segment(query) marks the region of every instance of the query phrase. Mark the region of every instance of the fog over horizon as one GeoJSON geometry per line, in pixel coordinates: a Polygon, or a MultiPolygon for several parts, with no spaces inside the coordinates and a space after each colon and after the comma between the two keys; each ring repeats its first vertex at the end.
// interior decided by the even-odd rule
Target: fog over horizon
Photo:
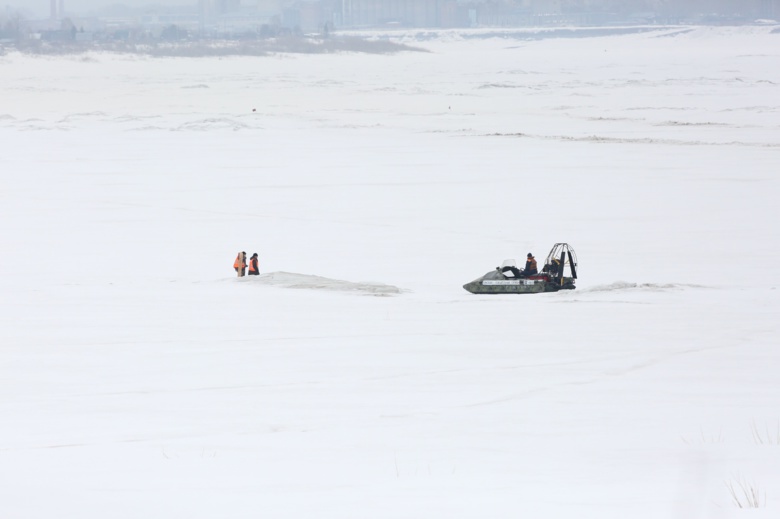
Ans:
{"type": "MultiPolygon", "coordinates": [[[[66,14],[71,15],[81,15],[98,14],[111,8],[120,11],[122,7],[134,9],[190,6],[194,7],[198,4],[198,0],[63,0],[66,14]]],[[[19,11],[28,16],[41,17],[47,17],[50,12],[50,0],[5,0],[0,3],[0,13],[7,10],[19,11]]],[[[685,11],[718,11],[738,9],[741,4],[733,0],[685,0],[672,2],[677,12],[685,11]]],[[[632,10],[642,10],[645,5],[661,5],[668,3],[663,0],[624,0],[612,4],[616,7],[622,5],[626,6],[630,5],[632,10]]],[[[252,6],[263,0],[241,0],[242,6],[252,6]]],[[[456,0],[463,3],[481,3],[487,0],[456,0]]],[[[319,0],[302,0],[306,2],[315,2],[319,0]]]]}

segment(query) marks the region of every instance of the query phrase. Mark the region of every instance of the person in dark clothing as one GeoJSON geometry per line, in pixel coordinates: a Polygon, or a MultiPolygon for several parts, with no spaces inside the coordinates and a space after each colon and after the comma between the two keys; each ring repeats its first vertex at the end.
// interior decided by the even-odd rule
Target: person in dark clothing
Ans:
{"type": "Polygon", "coordinates": [[[550,263],[544,266],[543,271],[554,277],[557,276],[560,268],[560,262],[557,258],[553,258],[550,263]]]}
{"type": "Polygon", "coordinates": [[[251,256],[248,269],[248,275],[259,275],[258,257],[258,253],[255,253],[251,256]]]}
{"type": "Polygon", "coordinates": [[[537,266],[537,262],[530,251],[527,255],[527,259],[524,271],[522,272],[523,276],[530,276],[538,274],[537,266]]]}

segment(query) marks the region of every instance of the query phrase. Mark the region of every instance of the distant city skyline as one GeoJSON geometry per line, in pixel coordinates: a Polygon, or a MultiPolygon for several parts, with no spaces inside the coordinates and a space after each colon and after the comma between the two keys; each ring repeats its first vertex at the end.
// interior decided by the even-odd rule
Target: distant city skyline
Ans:
{"type": "MultiPolygon", "coordinates": [[[[759,6],[763,6],[763,10],[773,14],[780,12],[780,0],[567,0],[517,0],[520,4],[549,3],[565,10],[567,5],[594,5],[601,4],[615,8],[631,5],[638,7],[643,4],[662,10],[671,10],[679,13],[687,11],[696,12],[719,12],[723,13],[756,10],[759,6]]],[[[158,7],[196,7],[199,0],[55,0],[58,6],[64,2],[64,16],[85,16],[103,13],[110,10],[121,12],[123,6],[133,10],[158,7]]],[[[0,15],[6,11],[20,11],[23,15],[38,18],[47,18],[51,16],[51,0],[0,0],[0,15]]],[[[239,0],[243,6],[253,6],[265,0],[239,0]]],[[[459,3],[482,3],[488,0],[455,0],[459,3]]],[[[305,3],[314,2],[319,0],[298,0],[305,3]]],[[[57,16],[63,16],[60,11],[57,16]]]]}

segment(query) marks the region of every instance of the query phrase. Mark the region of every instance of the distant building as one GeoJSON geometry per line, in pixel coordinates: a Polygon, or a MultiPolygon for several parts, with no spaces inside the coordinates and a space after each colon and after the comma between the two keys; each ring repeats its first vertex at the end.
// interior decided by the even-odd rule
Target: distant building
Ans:
{"type": "Polygon", "coordinates": [[[241,10],[241,0],[199,0],[198,5],[199,9],[199,21],[202,27],[215,23],[221,16],[241,10]]]}
{"type": "Polygon", "coordinates": [[[288,29],[299,29],[307,32],[329,28],[416,27],[459,27],[482,26],[502,27],[523,26],[592,25],[623,23],[670,23],[704,21],[709,17],[716,20],[733,21],[780,17],[780,0],[689,0],[684,2],[668,0],[197,0],[201,29],[210,28],[220,30],[269,23],[288,29]]]}
{"type": "Polygon", "coordinates": [[[448,8],[452,12],[456,11],[455,0],[342,0],[340,12],[341,26],[348,27],[389,26],[396,25],[412,27],[435,27],[441,25],[442,17],[442,10],[448,8]]]}
{"type": "Polygon", "coordinates": [[[776,20],[780,20],[780,0],[759,0],[759,4],[758,11],[759,18],[776,20]]]}
{"type": "Polygon", "coordinates": [[[177,8],[170,7],[168,8],[161,8],[157,10],[150,11],[140,17],[140,22],[142,26],[155,32],[159,32],[161,28],[173,26],[186,30],[196,30],[199,28],[200,18],[197,12],[191,9],[177,8]]]}

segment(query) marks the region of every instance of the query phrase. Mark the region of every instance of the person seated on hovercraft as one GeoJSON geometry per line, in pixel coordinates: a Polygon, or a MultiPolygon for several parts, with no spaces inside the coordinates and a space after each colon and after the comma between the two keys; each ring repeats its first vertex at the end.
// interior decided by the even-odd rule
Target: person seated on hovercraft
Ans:
{"type": "Polygon", "coordinates": [[[551,262],[543,267],[543,272],[547,273],[554,277],[557,276],[560,268],[560,262],[557,258],[553,258],[551,262]]]}
{"type": "Polygon", "coordinates": [[[511,264],[506,263],[500,267],[500,271],[504,274],[511,272],[514,278],[520,278],[532,276],[538,273],[536,261],[531,253],[529,252],[524,271],[519,270],[514,264],[514,260],[511,260],[511,264]]]}
{"type": "Polygon", "coordinates": [[[527,277],[532,276],[538,274],[537,263],[531,252],[527,253],[527,259],[526,263],[525,268],[522,273],[522,277],[527,277]]]}

